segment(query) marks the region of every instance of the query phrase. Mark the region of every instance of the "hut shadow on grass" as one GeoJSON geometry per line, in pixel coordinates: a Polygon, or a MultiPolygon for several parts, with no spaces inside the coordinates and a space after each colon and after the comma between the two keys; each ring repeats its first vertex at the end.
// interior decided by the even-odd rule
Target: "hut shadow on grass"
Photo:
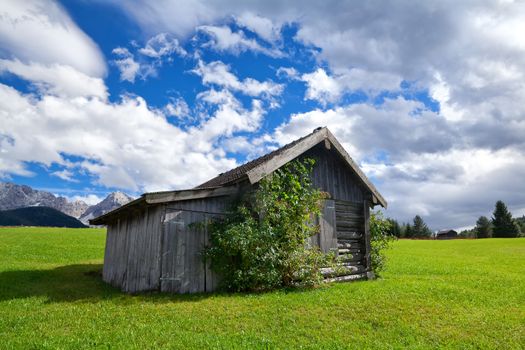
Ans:
{"type": "Polygon", "coordinates": [[[64,302],[90,302],[94,303],[107,300],[118,303],[129,303],[131,298],[140,298],[140,302],[162,303],[169,302],[195,302],[208,298],[210,294],[176,295],[154,292],[143,293],[131,296],[103,282],[101,274],[102,270],[102,264],[77,264],[57,267],[53,269],[41,270],[10,270],[0,272],[0,302],[3,301],[36,297],[45,297],[47,303],[64,302]]]}

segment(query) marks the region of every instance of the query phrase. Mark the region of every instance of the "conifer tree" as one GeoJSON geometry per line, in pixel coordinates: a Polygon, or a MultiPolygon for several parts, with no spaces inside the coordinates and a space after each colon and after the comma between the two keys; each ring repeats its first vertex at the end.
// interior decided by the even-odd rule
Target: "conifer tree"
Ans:
{"type": "Polygon", "coordinates": [[[493,237],[518,237],[519,233],[519,229],[518,227],[512,218],[512,214],[508,210],[506,205],[500,200],[496,202],[495,209],[493,213],[492,223],[493,227],[493,237]]]}
{"type": "Polygon", "coordinates": [[[386,220],[390,223],[389,235],[397,237],[401,237],[401,228],[397,220],[389,218],[389,219],[386,220]]]}
{"type": "Polygon", "coordinates": [[[422,218],[418,215],[416,215],[413,220],[413,236],[416,237],[430,237],[432,234],[431,230],[428,227],[422,218]]]}
{"type": "Polygon", "coordinates": [[[412,238],[413,236],[412,228],[410,224],[411,223],[406,223],[404,227],[404,232],[403,236],[407,238],[412,238]]]}
{"type": "Polygon", "coordinates": [[[487,217],[483,216],[480,216],[476,223],[476,227],[475,230],[477,238],[490,238],[492,235],[492,226],[490,221],[487,217]]]}

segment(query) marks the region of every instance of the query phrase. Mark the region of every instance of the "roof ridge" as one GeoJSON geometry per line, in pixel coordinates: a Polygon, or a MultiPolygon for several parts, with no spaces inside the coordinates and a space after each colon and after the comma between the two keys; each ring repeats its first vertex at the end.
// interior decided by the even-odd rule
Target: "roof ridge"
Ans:
{"type": "Polygon", "coordinates": [[[308,137],[326,128],[327,127],[318,127],[309,134],[295,140],[261,156],[220,174],[193,188],[198,189],[208,187],[215,187],[224,185],[238,180],[245,176],[248,171],[273,158],[308,137]]]}

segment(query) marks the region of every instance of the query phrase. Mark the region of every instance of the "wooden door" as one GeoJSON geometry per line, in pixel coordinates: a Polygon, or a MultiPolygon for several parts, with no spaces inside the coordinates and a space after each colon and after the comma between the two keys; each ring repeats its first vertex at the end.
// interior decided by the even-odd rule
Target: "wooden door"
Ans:
{"type": "Polygon", "coordinates": [[[206,243],[205,216],[202,212],[178,211],[167,212],[163,225],[163,232],[161,262],[161,271],[160,286],[161,291],[177,293],[187,293],[204,292],[206,289],[206,268],[202,258],[202,252],[206,243]]]}

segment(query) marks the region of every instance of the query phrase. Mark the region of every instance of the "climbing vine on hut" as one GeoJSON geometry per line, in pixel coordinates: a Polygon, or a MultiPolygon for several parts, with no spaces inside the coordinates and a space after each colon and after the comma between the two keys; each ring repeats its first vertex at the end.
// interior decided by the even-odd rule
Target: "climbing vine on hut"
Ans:
{"type": "Polygon", "coordinates": [[[212,268],[221,275],[223,287],[233,291],[259,291],[292,286],[313,286],[322,282],[321,267],[333,264],[334,255],[324,254],[316,247],[309,247],[307,243],[310,237],[318,233],[319,227],[312,224],[312,217],[320,214],[320,207],[324,194],[312,186],[310,176],[315,160],[308,159],[300,161],[296,160],[287,164],[262,180],[256,190],[232,209],[223,219],[213,222],[210,226],[210,246],[205,251],[205,258],[209,260],[212,268]]]}

